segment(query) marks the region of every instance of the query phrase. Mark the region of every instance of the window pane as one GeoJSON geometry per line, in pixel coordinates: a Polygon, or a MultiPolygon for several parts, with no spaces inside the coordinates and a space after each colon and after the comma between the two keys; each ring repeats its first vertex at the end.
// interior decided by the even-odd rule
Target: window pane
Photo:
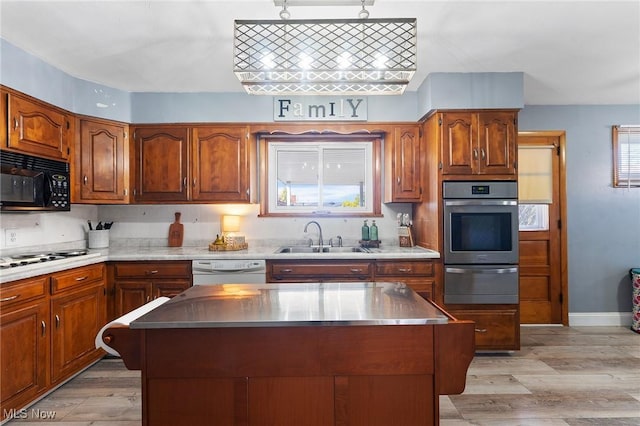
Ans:
{"type": "Polygon", "coordinates": [[[524,146],[518,148],[518,198],[520,202],[529,203],[553,203],[553,176],[552,171],[554,146],[524,146]]]}
{"type": "Polygon", "coordinates": [[[519,204],[519,231],[532,231],[549,230],[549,208],[548,204],[519,204]]]}
{"type": "Polygon", "coordinates": [[[345,212],[368,213],[374,211],[371,201],[373,197],[373,141],[362,142],[328,141],[298,142],[290,141],[268,141],[269,158],[268,167],[269,213],[318,213],[345,212]]]}

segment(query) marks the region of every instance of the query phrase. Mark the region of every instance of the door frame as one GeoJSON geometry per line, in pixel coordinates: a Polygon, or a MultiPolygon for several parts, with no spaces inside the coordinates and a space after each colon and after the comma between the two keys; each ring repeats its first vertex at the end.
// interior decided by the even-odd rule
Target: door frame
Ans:
{"type": "Polygon", "coordinates": [[[559,183],[560,197],[559,201],[560,219],[561,223],[560,230],[560,261],[561,283],[562,300],[561,305],[561,312],[562,323],[565,327],[569,325],[569,314],[568,309],[569,303],[568,298],[569,294],[568,289],[568,270],[567,217],[566,174],[566,132],[562,130],[549,130],[547,131],[519,131],[517,135],[537,137],[557,137],[559,144],[559,183]]]}

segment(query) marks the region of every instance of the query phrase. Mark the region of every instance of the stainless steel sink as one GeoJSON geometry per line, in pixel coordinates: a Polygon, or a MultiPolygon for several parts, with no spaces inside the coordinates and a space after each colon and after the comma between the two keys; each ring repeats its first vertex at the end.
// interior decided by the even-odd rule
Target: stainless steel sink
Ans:
{"type": "Polygon", "coordinates": [[[288,246],[286,247],[281,247],[277,249],[275,253],[289,253],[293,254],[298,253],[317,253],[321,252],[319,247],[302,246],[288,246]]]}
{"type": "Polygon", "coordinates": [[[370,252],[365,248],[357,246],[347,246],[345,247],[326,247],[324,251],[324,252],[335,253],[365,253],[370,252]]]}
{"type": "Polygon", "coordinates": [[[330,247],[326,246],[321,248],[316,246],[317,247],[309,246],[287,246],[283,247],[279,247],[274,253],[283,254],[288,253],[293,254],[316,253],[365,253],[370,252],[366,249],[358,246],[330,247]]]}

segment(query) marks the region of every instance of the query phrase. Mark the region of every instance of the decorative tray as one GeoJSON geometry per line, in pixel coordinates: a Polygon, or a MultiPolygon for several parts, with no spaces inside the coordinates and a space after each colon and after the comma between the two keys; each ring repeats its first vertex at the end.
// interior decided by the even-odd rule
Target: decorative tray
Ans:
{"type": "Polygon", "coordinates": [[[209,243],[209,250],[212,251],[234,251],[243,250],[248,248],[248,243],[244,243],[222,244],[209,243]]]}

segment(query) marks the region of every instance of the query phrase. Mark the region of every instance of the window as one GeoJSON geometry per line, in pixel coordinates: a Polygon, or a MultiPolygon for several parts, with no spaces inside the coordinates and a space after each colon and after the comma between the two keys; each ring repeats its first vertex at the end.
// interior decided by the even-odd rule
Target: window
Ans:
{"type": "Polygon", "coordinates": [[[614,187],[640,187],[640,125],[622,125],[618,126],[613,126],[613,143],[614,187]]]}
{"type": "Polygon", "coordinates": [[[261,138],[261,156],[267,157],[260,162],[267,167],[263,177],[267,181],[262,187],[266,194],[261,199],[261,215],[299,215],[312,216],[321,215],[344,216],[357,216],[376,215],[380,213],[380,186],[379,167],[380,137],[370,135],[283,135],[277,136],[269,135],[261,138]]]}
{"type": "Polygon", "coordinates": [[[553,156],[556,149],[555,145],[526,145],[518,147],[518,190],[519,212],[519,231],[543,231],[549,229],[549,204],[553,204],[553,156]]]}

